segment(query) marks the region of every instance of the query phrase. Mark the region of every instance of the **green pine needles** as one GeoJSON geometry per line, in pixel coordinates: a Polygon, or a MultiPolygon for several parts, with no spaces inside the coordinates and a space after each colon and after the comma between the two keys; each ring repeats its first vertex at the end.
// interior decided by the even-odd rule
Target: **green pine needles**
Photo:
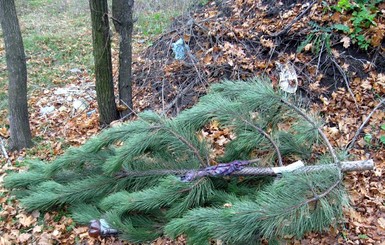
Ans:
{"type": "Polygon", "coordinates": [[[299,237],[310,231],[321,231],[336,223],[342,216],[342,207],[348,204],[345,191],[341,183],[341,173],[336,155],[320,128],[321,123],[316,117],[305,114],[293,97],[275,91],[266,79],[256,78],[248,81],[226,81],[212,86],[209,94],[201,98],[200,102],[192,108],[184,111],[175,118],[168,118],[149,111],[139,114],[137,120],[102,132],[79,148],[71,148],[61,157],[49,164],[37,161],[31,162],[28,171],[11,174],[5,179],[6,187],[12,189],[23,205],[28,211],[68,208],[77,222],[88,223],[92,219],[105,219],[113,228],[118,230],[121,238],[134,242],[147,242],[164,235],[174,238],[186,234],[188,244],[207,244],[215,238],[229,244],[257,244],[262,238],[273,242],[289,235],[299,237]],[[310,165],[323,164],[318,154],[311,153],[314,146],[325,144],[330,153],[321,157],[337,164],[333,167],[314,172],[291,172],[276,176],[232,176],[232,172],[241,169],[245,164],[249,167],[275,167],[287,165],[300,159],[310,165]],[[222,128],[228,128],[235,137],[225,145],[224,154],[213,159],[213,145],[202,136],[202,129],[214,121],[222,128]],[[215,163],[225,163],[227,172],[217,175],[206,175],[207,171],[217,173],[219,168],[211,167],[215,163]],[[201,175],[193,171],[203,169],[201,175]]]}

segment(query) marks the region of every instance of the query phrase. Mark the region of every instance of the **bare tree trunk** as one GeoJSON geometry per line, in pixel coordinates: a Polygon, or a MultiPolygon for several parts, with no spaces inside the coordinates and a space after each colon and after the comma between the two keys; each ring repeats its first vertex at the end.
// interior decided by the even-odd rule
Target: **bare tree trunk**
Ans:
{"type": "Polygon", "coordinates": [[[115,120],[117,120],[119,117],[115,100],[113,83],[110,40],[110,35],[107,0],[89,0],[89,2],[91,13],[92,29],[93,51],[95,67],[96,85],[97,100],[99,111],[101,124],[108,124],[115,120]]]}
{"type": "Polygon", "coordinates": [[[112,0],[112,7],[113,21],[116,31],[120,34],[119,61],[119,76],[118,80],[119,90],[119,95],[120,105],[128,108],[120,112],[122,118],[126,116],[130,113],[133,108],[132,99],[132,78],[131,80],[132,70],[131,66],[132,60],[132,41],[133,19],[133,12],[134,0],[112,0]]]}
{"type": "Polygon", "coordinates": [[[27,96],[27,76],[26,61],[22,37],[15,7],[14,0],[0,0],[0,21],[3,32],[5,45],[6,58],[9,80],[8,92],[9,108],[10,132],[10,140],[9,145],[11,150],[19,150],[23,148],[32,146],[30,125],[29,124],[27,96]]]}

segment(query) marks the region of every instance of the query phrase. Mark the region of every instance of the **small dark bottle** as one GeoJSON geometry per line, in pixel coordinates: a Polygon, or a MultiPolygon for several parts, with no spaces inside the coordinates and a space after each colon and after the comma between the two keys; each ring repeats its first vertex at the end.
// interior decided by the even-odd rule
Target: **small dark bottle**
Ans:
{"type": "Polygon", "coordinates": [[[102,237],[114,236],[118,235],[118,231],[116,229],[112,229],[106,221],[107,220],[102,219],[98,219],[96,220],[91,220],[89,224],[89,230],[88,232],[89,236],[94,237],[96,237],[95,238],[99,236],[102,237]]]}

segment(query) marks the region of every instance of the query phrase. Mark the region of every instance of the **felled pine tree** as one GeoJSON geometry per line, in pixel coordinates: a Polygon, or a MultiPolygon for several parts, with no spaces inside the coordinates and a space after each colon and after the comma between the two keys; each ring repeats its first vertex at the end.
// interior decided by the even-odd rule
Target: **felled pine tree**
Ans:
{"type": "Polygon", "coordinates": [[[214,238],[230,244],[255,244],[263,238],[272,241],[291,235],[299,237],[310,231],[321,231],[336,223],[342,216],[342,207],[348,205],[346,193],[341,182],[342,171],[340,162],[324,135],[318,128],[321,124],[317,118],[306,115],[304,110],[295,105],[294,99],[275,91],[267,80],[256,78],[249,81],[226,81],[212,86],[209,94],[201,98],[200,102],[192,108],[184,111],[175,118],[168,118],[149,111],[139,114],[137,120],[102,132],[79,148],[71,148],[62,156],[50,163],[31,161],[28,171],[9,175],[5,181],[6,187],[12,189],[26,209],[46,211],[52,209],[69,208],[75,221],[86,224],[95,219],[101,219],[118,231],[121,238],[133,242],[147,242],[164,235],[174,238],[182,234],[187,237],[188,244],[207,244],[214,238]],[[213,158],[213,145],[202,136],[202,129],[214,121],[223,129],[227,128],[234,136],[226,146],[221,156],[213,158]],[[275,170],[298,160],[321,168],[278,173],[275,170]],[[329,150],[322,156],[311,152],[316,146],[329,150]]]}

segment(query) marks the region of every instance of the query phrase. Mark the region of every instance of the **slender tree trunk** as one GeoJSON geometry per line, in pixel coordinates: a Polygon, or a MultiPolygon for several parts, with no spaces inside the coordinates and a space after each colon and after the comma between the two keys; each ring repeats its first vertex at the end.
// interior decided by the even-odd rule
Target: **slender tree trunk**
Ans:
{"type": "Polygon", "coordinates": [[[109,21],[107,0],[89,0],[89,2],[91,13],[92,28],[93,50],[94,60],[95,66],[96,86],[97,100],[100,117],[99,121],[103,124],[108,124],[115,120],[117,120],[119,117],[115,100],[113,83],[111,55],[109,21]]]}
{"type": "Polygon", "coordinates": [[[118,80],[119,90],[119,100],[120,105],[127,108],[120,113],[122,118],[126,116],[130,113],[133,108],[132,99],[132,78],[131,80],[132,70],[131,66],[132,60],[132,42],[133,20],[133,12],[134,0],[113,0],[112,5],[113,21],[116,31],[120,34],[119,61],[119,76],[118,80]]]}
{"type": "Polygon", "coordinates": [[[9,79],[8,93],[9,107],[10,133],[10,140],[9,145],[11,150],[19,150],[23,148],[32,146],[30,124],[29,126],[27,96],[27,76],[26,61],[22,37],[15,7],[14,0],[0,0],[0,20],[4,38],[6,55],[6,59],[9,79]]]}

